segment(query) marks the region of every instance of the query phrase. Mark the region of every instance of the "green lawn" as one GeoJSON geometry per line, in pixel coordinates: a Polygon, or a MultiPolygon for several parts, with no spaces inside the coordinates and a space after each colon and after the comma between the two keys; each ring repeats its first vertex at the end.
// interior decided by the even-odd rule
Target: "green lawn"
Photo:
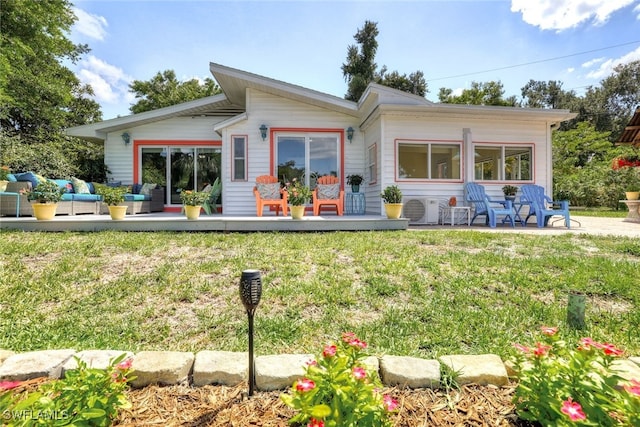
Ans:
{"type": "Polygon", "coordinates": [[[542,325],[557,325],[571,337],[590,336],[597,340],[611,342],[639,356],[640,352],[639,268],[640,243],[637,239],[580,235],[537,236],[469,231],[414,230],[395,232],[283,233],[44,233],[0,232],[0,348],[22,351],[50,348],[200,351],[204,349],[247,351],[247,317],[239,298],[238,285],[241,270],[253,268],[263,271],[263,297],[255,316],[256,354],[317,351],[328,340],[337,338],[342,331],[353,331],[370,344],[372,352],[433,358],[445,354],[512,353],[512,342],[531,343],[533,333],[542,325]],[[571,331],[565,327],[567,294],[570,289],[587,293],[587,330],[571,331]]]}

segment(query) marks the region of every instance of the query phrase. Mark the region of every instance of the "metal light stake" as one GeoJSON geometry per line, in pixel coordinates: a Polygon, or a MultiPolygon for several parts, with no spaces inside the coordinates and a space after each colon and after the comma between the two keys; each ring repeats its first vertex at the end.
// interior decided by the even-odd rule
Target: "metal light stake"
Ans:
{"type": "Polygon", "coordinates": [[[240,284],[240,297],[248,315],[249,331],[249,390],[248,395],[252,397],[255,383],[253,344],[253,320],[255,311],[260,301],[262,291],[261,274],[259,270],[244,270],[241,275],[240,284]]]}

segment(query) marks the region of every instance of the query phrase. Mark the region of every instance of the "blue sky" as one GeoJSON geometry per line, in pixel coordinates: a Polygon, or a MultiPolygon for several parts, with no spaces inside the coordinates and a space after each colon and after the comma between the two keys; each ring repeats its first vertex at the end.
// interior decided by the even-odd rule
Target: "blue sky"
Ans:
{"type": "Polygon", "coordinates": [[[611,73],[615,65],[640,59],[640,0],[490,0],[336,1],[282,1],[74,0],[74,11],[79,18],[70,35],[74,42],[88,44],[92,51],[71,68],[82,81],[92,85],[105,119],[131,114],[128,107],[134,102],[127,85],[134,80],[148,80],[161,71],[173,69],[180,80],[210,77],[209,62],[214,62],[341,97],[348,89],[341,70],[349,45],[356,43],[353,36],[366,20],[377,22],[379,31],[376,64],[407,74],[419,70],[423,71],[429,87],[428,100],[436,101],[439,88],[444,87],[460,91],[475,81],[501,80],[507,96],[520,96],[520,89],[530,80],[562,80],[564,90],[573,89],[581,95],[589,85],[596,85],[611,73]]]}

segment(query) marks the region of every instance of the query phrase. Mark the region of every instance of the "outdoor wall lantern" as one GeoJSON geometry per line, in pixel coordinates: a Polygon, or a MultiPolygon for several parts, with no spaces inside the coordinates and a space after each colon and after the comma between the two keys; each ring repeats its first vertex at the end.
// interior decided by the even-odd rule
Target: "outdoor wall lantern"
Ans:
{"type": "Polygon", "coordinates": [[[354,130],[350,125],[346,130],[347,138],[349,142],[350,143],[351,143],[354,135],[354,130]]]}
{"type": "Polygon", "coordinates": [[[267,131],[268,129],[266,125],[264,124],[262,124],[259,129],[260,131],[261,136],[263,141],[265,141],[267,136],[267,131]]]}
{"type": "Polygon", "coordinates": [[[123,132],[125,133],[122,133],[121,137],[125,145],[129,145],[130,143],[130,134],[127,132],[123,132]]]}
{"type": "Polygon", "coordinates": [[[248,383],[249,387],[248,396],[252,396],[254,391],[255,381],[253,343],[253,320],[255,311],[260,301],[262,289],[261,278],[261,274],[259,270],[244,270],[241,275],[239,291],[241,299],[248,316],[249,332],[249,374],[248,383]]]}

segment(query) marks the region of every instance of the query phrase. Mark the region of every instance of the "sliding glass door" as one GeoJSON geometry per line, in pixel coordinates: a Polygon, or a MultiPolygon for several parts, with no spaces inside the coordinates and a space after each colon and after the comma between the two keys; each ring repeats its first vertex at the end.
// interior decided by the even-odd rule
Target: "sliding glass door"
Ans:
{"type": "Polygon", "coordinates": [[[287,182],[296,178],[312,188],[315,187],[317,178],[324,175],[340,176],[339,172],[339,139],[337,134],[319,135],[308,134],[310,135],[278,135],[276,139],[277,163],[277,174],[281,182],[287,182]]]}
{"type": "Polygon", "coordinates": [[[181,204],[179,195],[182,190],[201,190],[213,182],[220,176],[221,154],[219,147],[166,146],[156,146],[152,147],[141,147],[142,183],[158,183],[167,190],[165,197],[165,204],[176,205],[181,204]]]}

